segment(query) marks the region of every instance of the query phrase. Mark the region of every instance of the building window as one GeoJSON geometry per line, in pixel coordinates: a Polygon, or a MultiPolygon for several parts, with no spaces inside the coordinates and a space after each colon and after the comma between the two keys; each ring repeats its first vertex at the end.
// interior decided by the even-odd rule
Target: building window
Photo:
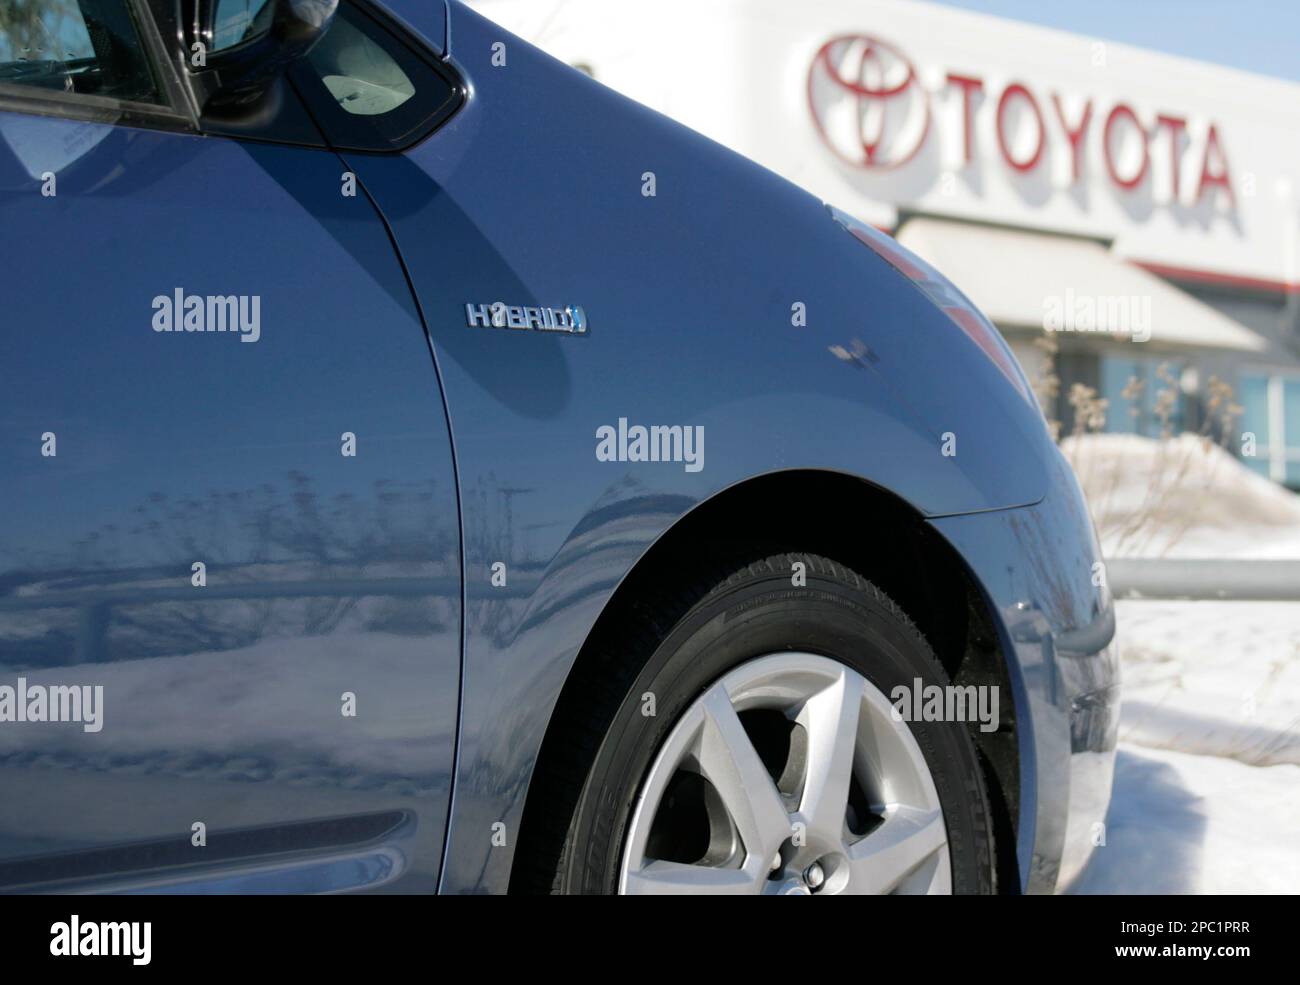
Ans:
{"type": "Polygon", "coordinates": [[[1134,433],[1158,439],[1167,431],[1171,436],[1180,433],[1185,425],[1185,406],[1180,381],[1185,368],[1183,364],[1170,360],[1151,358],[1126,358],[1105,355],[1101,356],[1100,395],[1107,400],[1106,431],[1113,433],[1134,433]]]}
{"type": "Polygon", "coordinates": [[[1242,436],[1254,434],[1255,452],[1253,456],[1243,455],[1243,461],[1254,470],[1280,483],[1300,488],[1300,378],[1263,373],[1242,375],[1239,402],[1244,409],[1241,421],[1242,436]]]}

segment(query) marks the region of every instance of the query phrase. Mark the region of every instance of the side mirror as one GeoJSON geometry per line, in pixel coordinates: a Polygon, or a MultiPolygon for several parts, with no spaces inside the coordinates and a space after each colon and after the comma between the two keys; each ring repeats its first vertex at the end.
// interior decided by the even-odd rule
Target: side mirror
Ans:
{"type": "Polygon", "coordinates": [[[186,62],[203,111],[239,112],[254,108],[291,63],[307,54],[327,31],[335,15],[339,0],[181,0],[182,29],[186,62]]]}

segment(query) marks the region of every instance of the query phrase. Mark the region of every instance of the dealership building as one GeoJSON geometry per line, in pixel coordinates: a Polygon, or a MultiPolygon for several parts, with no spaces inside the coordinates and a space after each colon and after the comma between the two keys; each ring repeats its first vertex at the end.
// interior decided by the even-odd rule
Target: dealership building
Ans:
{"type": "Polygon", "coordinates": [[[1242,410],[1230,446],[1261,474],[1300,488],[1300,85],[1080,35],[911,0],[658,0],[650,5],[594,0],[479,0],[474,7],[515,33],[608,85],[753,158],[825,200],[889,232],[948,275],[999,326],[1033,381],[1058,376],[1059,392],[1047,408],[1069,433],[1075,413],[1067,403],[1072,384],[1087,384],[1108,401],[1105,429],[1159,435],[1164,427],[1194,430],[1205,426],[1215,378],[1229,383],[1242,410]]]}

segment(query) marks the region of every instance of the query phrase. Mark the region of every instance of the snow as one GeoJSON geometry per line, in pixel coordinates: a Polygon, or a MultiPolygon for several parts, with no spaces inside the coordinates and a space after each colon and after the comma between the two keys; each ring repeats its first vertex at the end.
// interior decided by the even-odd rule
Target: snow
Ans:
{"type": "MultiPolygon", "coordinates": [[[[1117,605],[1118,635],[1124,676],[1119,749],[1104,844],[1068,891],[1075,893],[1300,893],[1300,603],[1120,601],[1117,605]]],[[[1185,437],[1163,444],[1136,436],[1100,435],[1066,442],[1089,497],[1107,556],[1300,558],[1300,497],[1252,473],[1221,449],[1185,437]]]]}
{"type": "Polygon", "coordinates": [[[1300,558],[1300,497],[1247,468],[1222,447],[1191,434],[1162,442],[1136,435],[1098,434],[1068,438],[1061,444],[1087,494],[1105,557],[1300,558]]]}
{"type": "Polygon", "coordinates": [[[1300,816],[1300,767],[1287,765],[1259,768],[1222,758],[1146,748],[1132,743],[1122,743],[1116,764],[1115,787],[1107,822],[1106,845],[1095,849],[1092,860],[1071,889],[1073,893],[1106,894],[1192,894],[1295,893],[1300,887],[1300,850],[1297,846],[1297,820],[1300,816]]]}

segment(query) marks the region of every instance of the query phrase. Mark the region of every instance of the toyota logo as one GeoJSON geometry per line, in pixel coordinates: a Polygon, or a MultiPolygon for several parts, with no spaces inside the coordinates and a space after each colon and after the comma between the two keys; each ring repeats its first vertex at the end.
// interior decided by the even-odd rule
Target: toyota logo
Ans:
{"type": "Polygon", "coordinates": [[[844,163],[864,169],[887,170],[901,166],[914,158],[924,144],[930,125],[930,105],[915,68],[896,46],[867,35],[842,35],[827,41],[817,52],[808,74],[808,101],[813,120],[824,142],[844,163]]]}

